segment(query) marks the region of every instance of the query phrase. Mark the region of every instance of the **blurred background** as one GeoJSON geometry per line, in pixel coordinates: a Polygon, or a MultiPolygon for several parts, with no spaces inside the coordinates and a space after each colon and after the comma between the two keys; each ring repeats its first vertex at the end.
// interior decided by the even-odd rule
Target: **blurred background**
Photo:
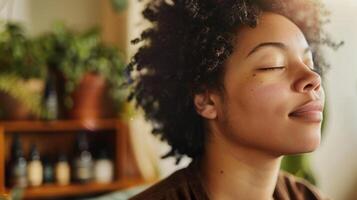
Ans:
{"type": "MultiPolygon", "coordinates": [[[[124,199],[154,182],[187,165],[190,161],[187,157],[176,167],[174,159],[160,159],[169,149],[168,145],[150,135],[151,126],[143,118],[143,113],[124,101],[127,91],[123,90],[120,86],[126,75],[123,69],[137,47],[130,45],[130,40],[136,38],[148,24],[141,17],[142,4],[135,0],[61,0],[0,0],[0,195],[0,199],[11,196],[15,199],[124,199]]],[[[324,80],[324,86],[327,94],[325,120],[321,147],[310,155],[287,157],[283,163],[283,168],[314,183],[325,193],[333,199],[340,200],[357,200],[357,112],[357,58],[354,54],[357,47],[357,21],[355,17],[357,2],[353,0],[324,0],[327,9],[331,11],[330,22],[325,26],[334,41],[344,41],[344,45],[337,51],[326,49],[324,53],[331,66],[324,80]]]]}

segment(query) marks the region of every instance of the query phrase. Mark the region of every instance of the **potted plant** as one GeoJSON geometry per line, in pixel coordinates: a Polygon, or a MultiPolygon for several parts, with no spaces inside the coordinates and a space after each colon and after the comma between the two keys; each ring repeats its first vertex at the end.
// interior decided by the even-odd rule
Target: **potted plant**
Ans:
{"type": "Polygon", "coordinates": [[[93,29],[80,33],[71,31],[62,24],[57,24],[51,32],[42,36],[38,39],[47,53],[47,64],[51,72],[55,73],[60,83],[58,88],[63,92],[64,107],[67,109],[69,117],[76,118],[99,118],[114,117],[121,109],[126,95],[121,86],[124,81],[124,70],[125,64],[117,49],[103,44],[100,38],[100,34],[97,29],[93,29]]]}
{"type": "Polygon", "coordinates": [[[0,119],[25,119],[37,117],[41,117],[42,113],[41,103],[41,99],[43,87],[43,78],[46,74],[46,69],[44,60],[42,54],[41,47],[35,42],[26,37],[24,30],[20,25],[12,23],[2,23],[0,33],[0,119]]]}

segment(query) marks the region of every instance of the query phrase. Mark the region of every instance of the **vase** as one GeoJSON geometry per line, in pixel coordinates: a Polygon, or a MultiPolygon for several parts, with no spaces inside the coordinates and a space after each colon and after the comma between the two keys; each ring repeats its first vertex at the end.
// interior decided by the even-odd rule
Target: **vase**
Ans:
{"type": "MultiPolygon", "coordinates": [[[[8,93],[1,91],[0,92],[0,107],[1,111],[0,118],[2,120],[31,120],[40,118],[39,113],[35,113],[28,107],[23,102],[29,99],[23,98],[20,101],[19,97],[15,97],[8,93]]],[[[23,89],[27,91],[31,94],[42,94],[44,87],[44,83],[42,80],[38,79],[30,79],[28,80],[24,80],[17,83],[18,86],[23,87],[23,89]]],[[[36,102],[39,103],[40,105],[40,102],[36,102]]]]}
{"type": "Polygon", "coordinates": [[[98,74],[94,73],[86,73],[83,77],[78,85],[71,95],[73,102],[73,106],[69,112],[69,117],[75,119],[88,120],[92,120],[106,118],[111,118],[115,116],[114,108],[113,103],[109,95],[109,88],[107,82],[104,77],[98,74]]]}

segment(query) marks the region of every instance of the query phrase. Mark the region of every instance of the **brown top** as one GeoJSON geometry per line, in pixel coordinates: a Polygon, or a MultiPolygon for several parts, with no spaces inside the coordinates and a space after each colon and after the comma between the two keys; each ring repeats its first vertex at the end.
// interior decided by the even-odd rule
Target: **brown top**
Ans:
{"type": "MultiPolygon", "coordinates": [[[[200,181],[197,165],[193,162],[186,168],[177,171],[165,179],[156,184],[143,192],[131,198],[130,200],[209,200],[209,199],[200,181]]],[[[329,198],[323,197],[317,189],[306,181],[297,178],[292,175],[285,172],[280,172],[275,190],[273,196],[275,200],[329,200],[329,198]]]]}

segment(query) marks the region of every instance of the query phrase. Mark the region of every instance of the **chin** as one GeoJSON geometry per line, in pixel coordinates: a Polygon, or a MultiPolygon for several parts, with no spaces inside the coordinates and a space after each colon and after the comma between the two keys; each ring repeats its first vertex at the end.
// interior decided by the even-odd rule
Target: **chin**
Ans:
{"type": "Polygon", "coordinates": [[[319,130],[307,131],[307,130],[300,132],[296,132],[291,135],[289,139],[284,141],[289,141],[284,143],[282,151],[281,151],[283,155],[300,154],[305,153],[309,153],[314,151],[320,146],[321,138],[321,133],[320,128],[319,130]],[[299,137],[294,137],[297,136],[299,137]]]}
{"type": "Polygon", "coordinates": [[[317,125],[316,123],[315,125],[305,126],[296,127],[295,131],[292,134],[294,135],[289,135],[296,141],[292,141],[291,148],[297,153],[307,153],[315,151],[320,145],[321,139],[321,124],[317,125]]]}
{"type": "Polygon", "coordinates": [[[320,145],[320,136],[315,136],[317,137],[311,138],[311,137],[306,140],[303,140],[298,142],[293,145],[291,145],[288,151],[289,152],[286,152],[287,155],[292,154],[298,154],[314,152],[320,145]]]}
{"type": "Polygon", "coordinates": [[[289,154],[297,154],[310,153],[315,151],[319,146],[320,145],[315,145],[317,146],[312,146],[299,149],[297,149],[293,152],[289,154]]]}

